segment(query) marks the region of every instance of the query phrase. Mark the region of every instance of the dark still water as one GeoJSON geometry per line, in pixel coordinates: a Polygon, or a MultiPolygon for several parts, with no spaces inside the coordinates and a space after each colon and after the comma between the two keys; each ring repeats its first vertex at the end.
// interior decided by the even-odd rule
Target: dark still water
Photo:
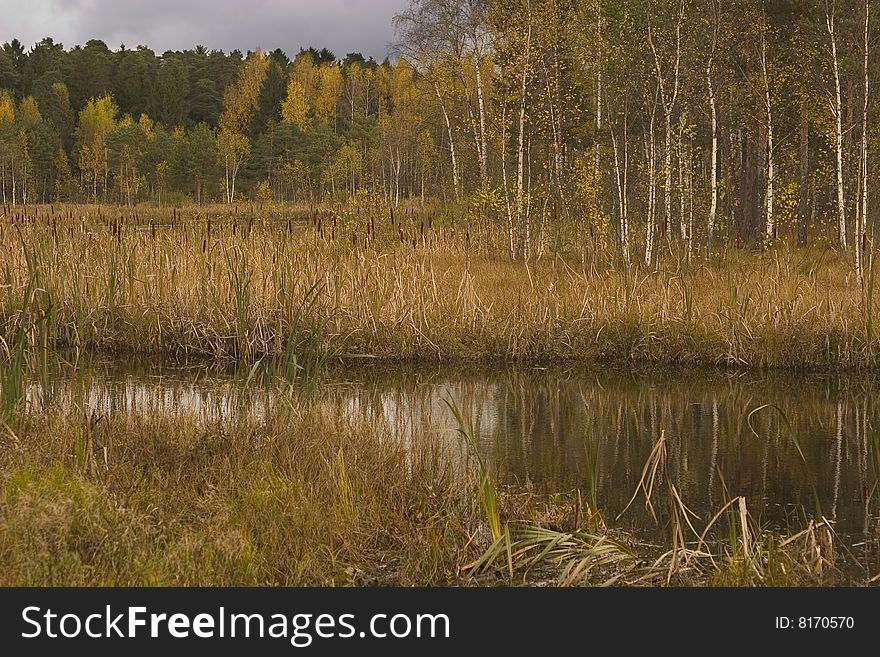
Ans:
{"type": "MultiPolygon", "coordinates": [[[[579,490],[612,520],[629,502],[654,443],[664,433],[668,442],[668,475],[677,486],[686,504],[702,519],[694,524],[701,528],[729,498],[743,495],[753,516],[767,528],[800,529],[817,506],[855,546],[877,535],[880,490],[874,491],[880,472],[880,406],[875,402],[880,384],[871,376],[813,376],[785,373],[764,374],[711,371],[524,370],[376,367],[365,365],[332,368],[323,377],[317,395],[319,403],[338,405],[348,415],[382,421],[396,440],[408,441],[422,434],[456,447],[460,442],[446,399],[452,400],[475,424],[481,449],[497,480],[547,493],[579,490]]],[[[238,413],[262,416],[281,401],[279,392],[244,385],[240,377],[198,369],[99,363],[70,377],[60,376],[46,389],[34,384],[30,403],[76,403],[102,412],[179,414],[209,420],[233,419],[238,413]]],[[[617,524],[642,529],[649,523],[643,505],[637,502],[617,524]]]]}

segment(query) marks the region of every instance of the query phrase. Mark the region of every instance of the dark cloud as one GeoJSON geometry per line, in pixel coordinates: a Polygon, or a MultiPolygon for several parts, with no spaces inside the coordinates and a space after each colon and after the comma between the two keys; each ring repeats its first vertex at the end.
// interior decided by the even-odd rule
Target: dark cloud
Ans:
{"type": "Polygon", "coordinates": [[[47,35],[69,47],[97,37],[114,48],[124,43],[129,48],[143,43],[160,53],[169,49],[181,49],[199,45],[227,50],[282,49],[293,55],[303,46],[327,47],[339,56],[358,51],[381,60],[387,53],[387,45],[394,37],[391,21],[394,14],[406,5],[406,0],[33,0],[23,3],[18,0],[0,0],[0,43],[16,38],[28,47],[47,35]]]}

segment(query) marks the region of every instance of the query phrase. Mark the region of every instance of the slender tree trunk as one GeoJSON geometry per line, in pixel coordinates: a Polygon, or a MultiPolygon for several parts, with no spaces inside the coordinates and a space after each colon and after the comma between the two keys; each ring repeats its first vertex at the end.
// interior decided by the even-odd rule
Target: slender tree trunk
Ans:
{"type": "Polygon", "coordinates": [[[597,42],[598,46],[597,59],[596,90],[596,126],[597,136],[594,148],[594,170],[593,181],[594,187],[597,191],[596,200],[597,207],[596,209],[598,214],[598,198],[599,180],[601,168],[601,161],[599,137],[602,129],[603,121],[603,106],[602,102],[603,90],[603,57],[602,34],[603,22],[602,17],[601,0],[597,0],[596,4],[597,8],[597,42]]]}
{"type": "Polygon", "coordinates": [[[688,169],[686,179],[688,202],[688,226],[687,257],[690,262],[693,253],[694,233],[694,194],[693,190],[694,186],[693,147],[693,141],[687,146],[687,159],[688,169]]]}
{"type": "Polygon", "coordinates": [[[229,156],[228,154],[224,156],[225,172],[225,190],[226,200],[228,204],[232,204],[232,200],[230,190],[230,175],[229,156]]]}
{"type": "Polygon", "coordinates": [[[401,161],[401,156],[398,148],[395,166],[395,207],[399,206],[400,200],[400,183],[401,161]]]}
{"type": "Polygon", "coordinates": [[[108,150],[105,146],[104,150],[103,171],[104,176],[103,187],[103,194],[105,203],[107,199],[108,188],[109,166],[109,155],[108,150]]]}
{"type": "Polygon", "coordinates": [[[715,91],[712,85],[712,66],[710,62],[709,66],[706,70],[706,80],[709,86],[709,107],[712,113],[712,169],[710,185],[712,197],[709,206],[709,224],[707,227],[706,241],[710,247],[715,236],[715,224],[718,213],[718,116],[715,104],[715,91]]]}
{"type": "Polygon", "coordinates": [[[645,142],[646,158],[648,166],[648,207],[646,225],[645,264],[649,267],[653,264],[656,220],[656,155],[654,125],[654,115],[652,111],[649,126],[649,130],[645,142]]]}
{"type": "Polygon", "coordinates": [[[766,208],[765,241],[768,242],[775,239],[777,232],[774,212],[775,188],[774,128],[769,75],[767,61],[766,28],[766,16],[764,16],[764,24],[762,28],[761,43],[761,62],[765,96],[765,106],[767,121],[766,147],[767,153],[767,189],[766,208]]]}
{"type": "Polygon", "coordinates": [[[481,62],[479,56],[475,53],[474,58],[476,76],[476,80],[480,133],[480,147],[479,151],[480,159],[480,169],[481,177],[484,188],[488,185],[488,149],[487,126],[484,95],[481,68],[481,62]]]}
{"type": "Polygon", "coordinates": [[[514,224],[513,213],[513,209],[511,203],[507,171],[507,160],[506,156],[507,148],[507,118],[506,103],[502,107],[501,165],[502,177],[502,185],[506,208],[509,255],[512,260],[516,260],[516,249],[515,245],[517,240],[515,235],[517,228],[514,224]]]}
{"type": "Polygon", "coordinates": [[[666,236],[671,217],[672,205],[672,116],[677,99],[681,56],[681,30],[684,17],[684,1],[679,3],[679,13],[676,24],[676,51],[673,74],[672,89],[668,89],[660,59],[653,38],[653,31],[650,26],[648,30],[649,42],[652,50],[664,113],[665,129],[664,146],[665,150],[664,167],[664,212],[663,225],[661,233],[666,236]]]}
{"type": "Polygon", "coordinates": [[[835,87],[835,101],[832,109],[836,126],[836,140],[835,144],[836,152],[837,192],[838,216],[838,232],[839,248],[847,250],[846,207],[845,198],[843,168],[843,137],[841,87],[834,13],[829,7],[826,0],[826,24],[830,39],[835,87]]]}
{"type": "Polygon", "coordinates": [[[240,162],[236,161],[233,165],[231,173],[230,203],[234,203],[235,199],[236,180],[240,162]]]}
{"type": "Polygon", "coordinates": [[[672,135],[671,112],[664,116],[665,125],[664,136],[664,208],[663,221],[661,231],[661,236],[671,237],[670,227],[672,214],[672,181],[673,177],[672,168],[672,135]]]}
{"type": "Polygon", "coordinates": [[[808,226],[810,175],[809,148],[809,114],[806,93],[801,98],[800,147],[800,168],[798,226],[798,246],[802,248],[807,246],[808,226]]]}
{"type": "Polygon", "coordinates": [[[480,188],[484,189],[486,185],[486,181],[482,176],[482,164],[483,158],[482,149],[482,145],[478,120],[471,107],[471,101],[470,96],[468,93],[465,102],[468,121],[471,127],[476,156],[477,156],[477,164],[481,174],[480,188]]]}
{"type": "Polygon", "coordinates": [[[629,264],[630,260],[629,241],[628,208],[628,148],[627,113],[625,108],[624,115],[623,140],[623,158],[622,167],[619,152],[618,141],[612,126],[611,134],[614,153],[615,177],[617,189],[619,213],[619,236],[624,262],[629,264]]]}
{"type": "Polygon", "coordinates": [[[446,106],[439,89],[439,85],[436,81],[433,86],[441,108],[447,130],[450,149],[452,174],[455,199],[459,198],[460,188],[459,172],[455,144],[454,135],[449,115],[446,106]]]}
{"type": "Polygon", "coordinates": [[[869,67],[870,43],[870,0],[865,0],[864,47],[864,86],[862,128],[861,155],[861,206],[859,214],[860,219],[857,223],[855,239],[856,245],[856,261],[857,271],[860,282],[864,282],[864,274],[862,258],[862,251],[867,230],[868,214],[869,183],[868,174],[868,119],[870,82],[869,67]]]}
{"type": "Polygon", "coordinates": [[[677,138],[677,151],[679,168],[678,175],[680,221],[679,225],[680,233],[680,237],[683,243],[688,242],[688,234],[686,216],[686,205],[685,200],[686,196],[685,181],[685,157],[683,145],[683,125],[680,123],[677,138]]]}
{"type": "Polygon", "coordinates": [[[717,38],[717,27],[716,35],[713,41],[713,49],[706,68],[706,77],[711,118],[711,133],[712,137],[710,187],[710,207],[707,228],[707,249],[711,250],[715,229],[718,205],[718,127],[716,101],[712,74],[715,45],[717,38]]]}
{"type": "MultiPolygon", "coordinates": [[[[518,145],[517,177],[516,208],[517,225],[521,227],[526,219],[525,214],[524,178],[525,158],[525,123],[528,77],[532,29],[532,23],[531,4],[529,0],[528,5],[527,27],[525,48],[521,80],[518,145]]],[[[524,259],[528,259],[529,243],[525,231],[521,231],[520,236],[521,243],[519,248],[520,254],[524,259]]]]}

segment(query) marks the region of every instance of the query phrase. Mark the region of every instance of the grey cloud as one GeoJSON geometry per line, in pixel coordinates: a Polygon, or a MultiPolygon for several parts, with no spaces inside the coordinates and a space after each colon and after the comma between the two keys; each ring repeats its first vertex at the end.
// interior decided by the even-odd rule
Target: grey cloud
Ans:
{"type": "Polygon", "coordinates": [[[387,53],[387,45],[393,38],[392,16],[406,5],[406,0],[190,0],[34,0],[24,4],[17,0],[0,0],[0,43],[17,37],[27,48],[47,35],[69,47],[94,38],[102,39],[113,49],[123,43],[129,48],[143,43],[158,52],[203,45],[209,48],[249,50],[259,48],[271,50],[279,47],[293,55],[303,46],[327,47],[341,57],[349,52],[360,51],[381,60],[387,53]]]}

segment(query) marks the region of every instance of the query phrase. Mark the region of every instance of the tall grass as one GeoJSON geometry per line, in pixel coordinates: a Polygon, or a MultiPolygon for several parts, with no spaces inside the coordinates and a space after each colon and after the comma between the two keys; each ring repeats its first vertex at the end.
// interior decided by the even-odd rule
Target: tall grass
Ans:
{"type": "Polygon", "coordinates": [[[25,392],[25,360],[31,327],[30,308],[33,290],[30,284],[26,288],[19,310],[12,318],[11,342],[7,342],[0,335],[0,345],[3,349],[4,354],[0,359],[0,419],[7,425],[14,425],[24,400],[25,392]]]}
{"type": "Polygon", "coordinates": [[[340,207],[313,210],[319,218],[288,221],[279,210],[196,210],[176,214],[172,223],[154,210],[140,210],[111,228],[100,208],[75,208],[80,219],[68,219],[66,208],[35,208],[0,225],[0,253],[6,290],[0,301],[7,343],[11,340],[9,317],[27,285],[29,253],[54,306],[50,335],[57,344],[73,348],[248,360],[285,354],[290,337],[311,326],[325,353],[422,360],[611,361],[817,368],[874,368],[878,362],[880,343],[873,327],[875,293],[871,269],[861,290],[845,253],[790,250],[783,245],[758,253],[727,247],[719,258],[687,260],[672,252],[653,270],[617,266],[615,257],[592,242],[565,239],[565,250],[525,263],[511,263],[504,257],[503,230],[486,220],[446,218],[434,209],[397,212],[393,226],[387,217],[364,209],[340,207]]]}
{"type": "Polygon", "coordinates": [[[27,418],[17,441],[0,462],[0,584],[219,585],[482,584],[486,583],[582,585],[703,584],[826,584],[840,581],[839,560],[847,555],[828,524],[813,521],[787,535],[765,531],[750,515],[744,498],[732,497],[700,533],[683,512],[670,522],[683,499],[674,495],[660,447],[651,453],[639,494],[649,493],[660,520],[671,530],[663,546],[645,545],[638,536],[610,528],[583,515],[577,494],[544,496],[530,490],[498,486],[472,457],[477,486],[467,486],[452,454],[441,448],[429,428],[405,444],[388,439],[390,427],[381,420],[347,416],[321,392],[312,404],[272,406],[261,418],[242,414],[226,420],[117,411],[99,415],[61,404],[27,418]],[[727,519],[728,537],[709,537],[727,519]]]}
{"type": "Polygon", "coordinates": [[[476,465],[477,482],[477,497],[481,503],[490,532],[493,543],[500,542],[505,536],[498,507],[496,491],[491,474],[482,455],[478,440],[477,431],[471,419],[466,420],[457,406],[451,399],[445,399],[445,403],[452,413],[456,423],[456,430],[463,440],[466,446],[470,457],[476,465]]]}

